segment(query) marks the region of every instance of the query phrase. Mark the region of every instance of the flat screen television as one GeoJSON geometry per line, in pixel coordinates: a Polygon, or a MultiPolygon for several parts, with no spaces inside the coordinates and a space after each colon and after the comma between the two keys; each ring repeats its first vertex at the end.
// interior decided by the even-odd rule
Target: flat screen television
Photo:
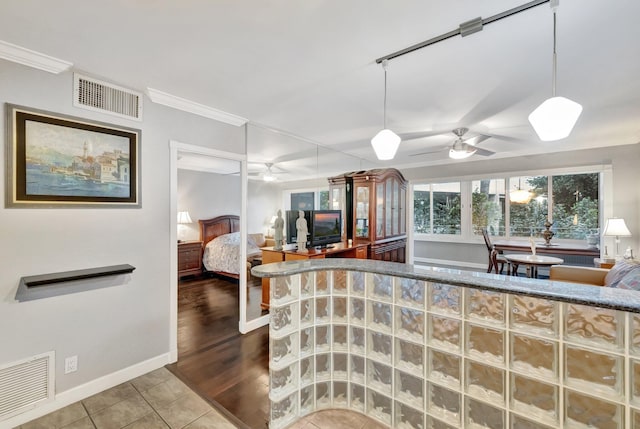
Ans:
{"type": "Polygon", "coordinates": [[[339,210],[316,210],[312,212],[311,233],[311,245],[314,247],[331,247],[331,244],[340,242],[341,238],[342,212],[339,210]]]}
{"type": "MultiPolygon", "coordinates": [[[[285,214],[286,216],[286,242],[289,244],[293,244],[297,243],[297,234],[296,221],[298,218],[298,210],[287,210],[285,214]]],[[[307,222],[308,234],[307,241],[309,241],[312,233],[311,227],[312,223],[312,210],[304,210],[304,216],[307,222]]]]}

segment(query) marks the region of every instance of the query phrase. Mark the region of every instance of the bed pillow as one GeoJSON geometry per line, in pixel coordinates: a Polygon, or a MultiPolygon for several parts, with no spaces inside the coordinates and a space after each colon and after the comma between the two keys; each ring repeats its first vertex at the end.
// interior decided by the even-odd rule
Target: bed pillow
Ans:
{"type": "Polygon", "coordinates": [[[623,259],[616,262],[605,278],[605,286],[608,287],[617,288],[622,279],[628,274],[633,271],[636,271],[640,269],[640,261],[632,260],[627,260],[623,259]]]}
{"type": "Polygon", "coordinates": [[[620,281],[616,287],[620,289],[624,289],[635,290],[640,291],[640,268],[636,268],[627,273],[620,281]]]}
{"type": "Polygon", "coordinates": [[[260,233],[251,233],[253,234],[248,234],[248,240],[249,244],[251,244],[257,247],[264,247],[265,245],[265,239],[264,234],[260,233]]]}

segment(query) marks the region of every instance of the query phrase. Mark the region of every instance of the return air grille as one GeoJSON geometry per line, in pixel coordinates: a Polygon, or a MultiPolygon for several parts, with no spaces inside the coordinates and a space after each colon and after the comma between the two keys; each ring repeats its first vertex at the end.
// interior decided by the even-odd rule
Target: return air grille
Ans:
{"type": "Polygon", "coordinates": [[[142,94],[119,86],[75,73],[74,76],[74,106],[91,110],[98,111],[129,119],[142,120],[142,94]]]}
{"type": "Polygon", "coordinates": [[[53,376],[54,352],[52,351],[0,367],[0,421],[34,407],[37,403],[48,400],[53,398],[53,389],[54,383],[53,376]]]}

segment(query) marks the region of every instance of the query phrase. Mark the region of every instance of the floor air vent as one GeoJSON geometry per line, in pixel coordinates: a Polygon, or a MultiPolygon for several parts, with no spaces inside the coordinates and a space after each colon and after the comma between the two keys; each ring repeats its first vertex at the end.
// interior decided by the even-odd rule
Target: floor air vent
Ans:
{"type": "Polygon", "coordinates": [[[74,106],[90,110],[98,111],[129,119],[142,120],[142,94],[119,86],[75,73],[74,74],[74,106]]]}
{"type": "Polygon", "coordinates": [[[54,352],[52,351],[23,360],[5,365],[0,365],[0,421],[34,407],[39,403],[53,398],[54,378],[54,352]]]}

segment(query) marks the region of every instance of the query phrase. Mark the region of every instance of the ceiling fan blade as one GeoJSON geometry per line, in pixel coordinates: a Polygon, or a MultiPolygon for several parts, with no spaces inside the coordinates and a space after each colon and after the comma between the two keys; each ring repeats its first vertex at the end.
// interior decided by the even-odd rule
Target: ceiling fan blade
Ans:
{"type": "Polygon", "coordinates": [[[475,146],[488,139],[492,137],[492,136],[481,134],[478,135],[464,140],[465,143],[475,146]]]}
{"type": "Polygon", "coordinates": [[[475,146],[476,151],[475,154],[483,156],[490,156],[494,154],[495,154],[495,152],[480,148],[476,147],[475,146]]]}
{"type": "Polygon", "coordinates": [[[418,139],[435,136],[444,134],[446,134],[440,131],[419,131],[421,132],[402,133],[397,135],[404,141],[413,140],[418,139]]]}
{"type": "Polygon", "coordinates": [[[443,146],[435,148],[429,150],[417,153],[410,154],[407,156],[417,156],[426,155],[443,151],[444,150],[449,148],[449,146],[443,146]]]}

